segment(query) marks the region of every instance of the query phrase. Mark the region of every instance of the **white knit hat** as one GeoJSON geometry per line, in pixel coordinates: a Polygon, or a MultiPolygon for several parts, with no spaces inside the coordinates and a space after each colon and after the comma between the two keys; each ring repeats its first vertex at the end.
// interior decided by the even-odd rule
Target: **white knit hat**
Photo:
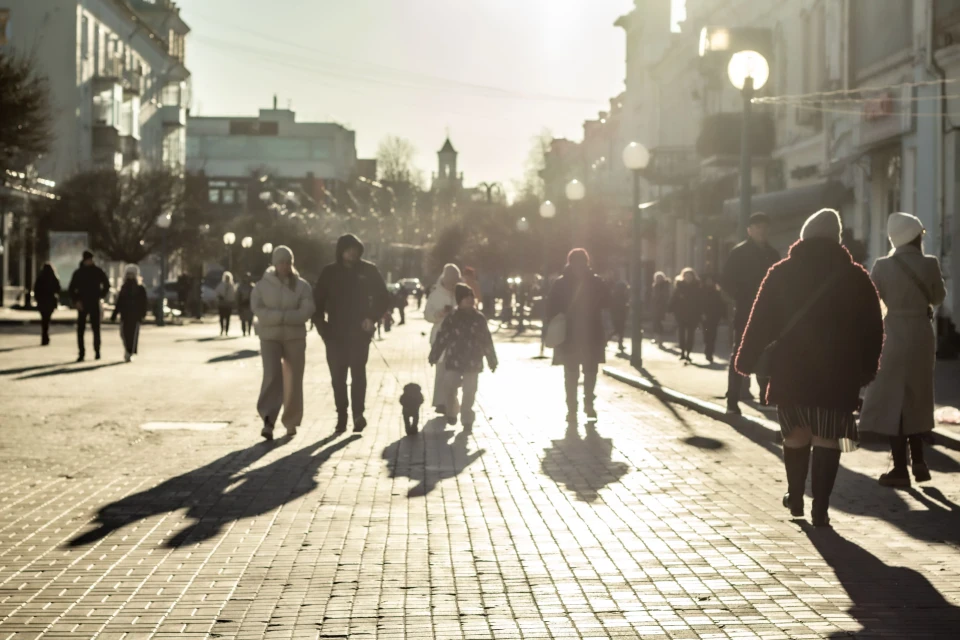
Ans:
{"type": "Polygon", "coordinates": [[[280,245],[273,250],[272,257],[272,264],[276,265],[282,262],[294,263],[294,255],[291,249],[284,245],[280,245]]]}
{"type": "Polygon", "coordinates": [[[140,274],[140,270],[137,264],[128,264],[125,269],[125,277],[130,278],[137,278],[140,274]]]}
{"type": "Polygon", "coordinates": [[[907,213],[899,212],[894,212],[888,218],[888,237],[895,250],[910,243],[925,231],[923,224],[917,217],[907,213]]]}
{"type": "Polygon", "coordinates": [[[806,240],[813,238],[825,238],[841,242],[842,224],[838,213],[835,209],[824,208],[810,216],[802,227],[800,238],[806,240]]]}

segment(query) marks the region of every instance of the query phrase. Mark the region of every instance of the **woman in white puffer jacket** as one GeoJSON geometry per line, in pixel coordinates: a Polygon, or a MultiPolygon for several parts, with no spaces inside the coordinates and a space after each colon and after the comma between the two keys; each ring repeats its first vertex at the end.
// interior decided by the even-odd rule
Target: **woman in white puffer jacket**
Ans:
{"type": "Polygon", "coordinates": [[[255,286],[251,298],[251,307],[257,320],[263,366],[263,380],[258,405],[258,411],[264,423],[261,435],[268,440],[272,440],[274,427],[283,406],[283,422],[288,436],[294,436],[303,417],[303,379],[305,366],[306,324],[315,312],[312,290],[309,284],[300,277],[294,266],[294,255],[287,246],[279,246],[272,253],[273,266],[267,269],[263,277],[255,286]],[[288,388],[284,388],[284,368],[287,372],[288,388]]]}
{"type": "MultiPolygon", "coordinates": [[[[424,312],[425,319],[434,325],[430,337],[430,344],[433,344],[443,321],[457,306],[455,295],[456,286],[461,280],[461,270],[454,264],[446,264],[435,287],[428,297],[424,312]]],[[[442,358],[436,367],[433,403],[439,415],[447,415],[447,407],[444,406],[449,394],[444,386],[445,374],[445,368],[442,358]]]]}

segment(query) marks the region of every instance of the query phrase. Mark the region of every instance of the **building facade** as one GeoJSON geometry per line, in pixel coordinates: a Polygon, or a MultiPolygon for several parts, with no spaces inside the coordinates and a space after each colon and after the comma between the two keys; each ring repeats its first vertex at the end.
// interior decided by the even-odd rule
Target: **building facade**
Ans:
{"type": "Polygon", "coordinates": [[[0,5],[4,27],[3,47],[32,57],[39,71],[48,76],[52,100],[54,149],[37,163],[39,173],[58,182],[87,167],[106,166],[135,171],[142,166],[184,167],[185,161],[186,115],[189,104],[189,72],[185,65],[185,43],[189,28],[180,17],[178,6],[169,0],[7,0],[0,5]]]}
{"type": "Polygon", "coordinates": [[[208,182],[208,197],[210,205],[221,209],[227,214],[244,212],[289,192],[299,201],[316,209],[346,210],[349,206],[346,186],[357,172],[357,158],[354,132],[338,124],[297,122],[295,112],[278,108],[274,100],[274,109],[264,109],[255,117],[190,117],[187,124],[186,167],[189,172],[204,175],[208,182]]]}

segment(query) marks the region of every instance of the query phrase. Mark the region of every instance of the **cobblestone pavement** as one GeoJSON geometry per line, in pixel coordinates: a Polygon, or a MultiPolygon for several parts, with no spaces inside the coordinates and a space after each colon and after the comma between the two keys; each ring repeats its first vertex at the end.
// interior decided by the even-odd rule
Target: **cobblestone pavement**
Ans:
{"type": "Polygon", "coordinates": [[[71,330],[58,330],[50,348],[35,347],[38,337],[24,330],[0,332],[0,638],[688,638],[957,638],[960,621],[960,464],[957,453],[938,449],[929,455],[935,481],[919,490],[885,491],[873,479],[890,465],[884,452],[862,450],[845,456],[834,499],[834,531],[815,531],[790,519],[778,503],[785,486],[778,449],[608,379],[600,379],[600,420],[595,427],[566,432],[560,371],[537,359],[535,342],[500,343],[502,368],[481,378],[478,422],[471,433],[430,419],[420,435],[403,437],[398,399],[402,382],[432,382],[421,320],[391,332],[371,355],[369,428],[361,435],[331,436],[334,420],[322,345],[313,335],[308,348],[306,423],[293,441],[260,442],[254,409],[260,369],[255,338],[216,339],[214,325],[143,328],[141,359],[124,366],[115,327],[105,330],[104,361],[75,364],[71,330]],[[229,422],[221,431],[145,431],[139,425],[149,421],[229,422]]]}

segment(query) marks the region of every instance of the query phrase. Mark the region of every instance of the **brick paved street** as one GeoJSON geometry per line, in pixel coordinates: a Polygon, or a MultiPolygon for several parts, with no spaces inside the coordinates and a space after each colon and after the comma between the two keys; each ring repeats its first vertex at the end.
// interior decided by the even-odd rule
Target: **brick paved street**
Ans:
{"type": "Polygon", "coordinates": [[[890,465],[886,452],[864,450],[844,456],[834,501],[834,532],[813,530],[792,521],[779,504],[785,484],[778,448],[602,377],[597,428],[566,432],[560,371],[537,359],[535,342],[500,342],[501,370],[481,377],[478,422],[471,434],[432,419],[418,436],[404,437],[398,402],[402,382],[432,383],[422,320],[414,318],[371,352],[369,429],[360,436],[332,437],[334,417],[322,344],[313,334],[308,347],[306,420],[293,441],[260,442],[255,407],[260,368],[255,338],[215,339],[215,324],[143,329],[141,359],[124,366],[116,327],[105,327],[104,361],[76,364],[71,329],[56,329],[53,347],[40,349],[37,327],[0,330],[0,639],[27,638],[828,638],[957,638],[960,618],[960,453],[938,448],[928,456],[935,480],[923,489],[896,492],[879,488],[874,478],[890,465]],[[222,430],[143,430],[145,422],[228,422],[222,430]]]}

